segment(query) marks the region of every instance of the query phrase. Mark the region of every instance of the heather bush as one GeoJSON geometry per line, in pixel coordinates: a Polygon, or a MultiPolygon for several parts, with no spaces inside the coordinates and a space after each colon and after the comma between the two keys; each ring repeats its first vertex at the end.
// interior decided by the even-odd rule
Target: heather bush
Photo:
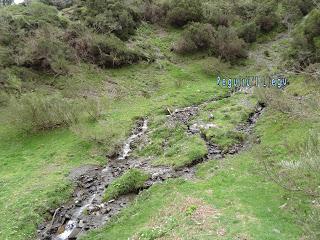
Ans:
{"type": "Polygon", "coordinates": [[[144,56],[136,50],[130,49],[118,38],[114,35],[110,35],[107,37],[100,35],[94,35],[89,43],[89,53],[88,51],[90,61],[102,67],[118,67],[124,65],[128,65],[136,62],[144,58],[144,56]]]}
{"type": "Polygon", "coordinates": [[[167,2],[160,3],[160,2],[154,0],[150,0],[148,1],[144,1],[141,3],[140,3],[142,6],[142,19],[146,21],[154,24],[155,23],[163,23],[166,17],[167,13],[169,9],[169,6],[167,2]]]}
{"type": "Polygon", "coordinates": [[[23,66],[30,67],[36,70],[46,71],[50,73],[57,74],[64,74],[68,73],[68,69],[69,63],[74,57],[74,55],[70,48],[62,40],[62,34],[57,28],[51,27],[44,27],[34,31],[34,34],[31,36],[26,38],[19,49],[19,55],[17,56],[17,60],[18,64],[23,66]]]}
{"type": "Polygon", "coordinates": [[[213,46],[215,54],[228,61],[233,62],[238,59],[247,57],[247,54],[245,42],[237,36],[236,31],[231,28],[222,27],[222,26],[218,28],[213,46]]]}
{"type": "Polygon", "coordinates": [[[203,2],[199,0],[172,0],[169,5],[169,9],[167,15],[167,20],[171,25],[179,27],[183,26],[190,22],[197,22],[201,20],[203,15],[202,8],[202,6],[203,2]]]}
{"type": "Polygon", "coordinates": [[[196,23],[192,23],[185,29],[180,40],[175,44],[174,49],[175,51],[179,53],[183,53],[192,52],[200,50],[209,49],[212,47],[214,41],[215,35],[215,31],[211,24],[196,23]]]}
{"type": "Polygon", "coordinates": [[[250,22],[250,23],[245,24],[240,27],[239,32],[238,34],[240,38],[244,39],[244,41],[248,43],[252,43],[256,41],[258,33],[258,29],[255,23],[254,22],[250,22]]]}
{"type": "Polygon", "coordinates": [[[91,1],[86,1],[85,3],[87,10],[84,16],[89,27],[93,28],[97,33],[114,33],[118,37],[123,40],[128,39],[130,35],[134,34],[137,27],[139,26],[141,17],[138,11],[129,3],[123,0],[95,0],[91,1]]]}
{"type": "Polygon", "coordinates": [[[293,41],[292,41],[289,54],[288,53],[289,60],[292,60],[291,63],[293,65],[297,68],[303,68],[307,67],[310,63],[320,62],[320,10],[314,9],[306,18],[302,23],[298,25],[294,31],[293,36],[293,41]]]}
{"type": "Polygon", "coordinates": [[[21,79],[8,69],[0,69],[0,91],[2,91],[6,93],[20,93],[21,91],[21,79]]]}

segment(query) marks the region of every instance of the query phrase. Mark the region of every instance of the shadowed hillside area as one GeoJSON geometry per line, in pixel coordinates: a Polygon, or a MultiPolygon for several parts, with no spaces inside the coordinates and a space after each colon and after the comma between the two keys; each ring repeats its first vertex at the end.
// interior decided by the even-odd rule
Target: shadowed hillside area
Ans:
{"type": "Polygon", "coordinates": [[[320,240],[320,0],[315,0],[116,0],[29,0],[21,3],[8,0],[0,0],[0,239],[7,240],[129,240],[320,240]]]}

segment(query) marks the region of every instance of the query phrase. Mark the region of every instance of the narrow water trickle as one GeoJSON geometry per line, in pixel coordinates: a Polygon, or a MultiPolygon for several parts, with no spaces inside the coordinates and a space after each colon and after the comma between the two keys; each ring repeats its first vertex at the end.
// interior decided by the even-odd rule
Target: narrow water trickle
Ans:
{"type": "MultiPolygon", "coordinates": [[[[82,234],[89,230],[98,228],[107,223],[112,217],[116,215],[128,204],[136,197],[137,193],[128,194],[106,202],[103,201],[103,196],[106,188],[117,178],[130,168],[138,168],[149,173],[151,177],[145,184],[145,189],[158,182],[162,182],[170,178],[182,177],[186,179],[192,179],[195,174],[197,164],[214,159],[222,159],[228,154],[234,154],[245,148],[246,143],[242,143],[235,146],[229,153],[223,154],[217,145],[213,144],[203,136],[201,136],[207,145],[208,151],[208,155],[194,162],[189,166],[178,169],[165,166],[153,166],[148,159],[137,159],[130,156],[134,144],[133,143],[145,137],[148,129],[148,122],[145,118],[138,121],[132,133],[124,143],[118,157],[108,163],[106,167],[100,168],[96,166],[83,170],[75,180],[78,186],[74,192],[72,201],[54,211],[53,218],[51,221],[39,227],[38,234],[40,240],[67,240],[76,239],[82,234]]],[[[197,113],[198,107],[190,107],[175,111],[169,118],[187,124],[189,118],[197,113]]],[[[263,106],[258,106],[255,112],[252,113],[247,122],[238,127],[239,131],[250,133],[263,110],[263,106]]],[[[188,128],[187,134],[201,134],[197,129],[188,128]]]]}

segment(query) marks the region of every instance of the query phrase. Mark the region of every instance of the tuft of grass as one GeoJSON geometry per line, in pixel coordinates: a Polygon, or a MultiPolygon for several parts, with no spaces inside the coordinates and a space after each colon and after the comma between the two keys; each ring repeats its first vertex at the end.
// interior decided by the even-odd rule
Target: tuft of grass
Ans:
{"type": "Polygon", "coordinates": [[[103,200],[106,201],[116,198],[122,195],[138,191],[139,189],[143,188],[144,184],[148,179],[149,175],[142,171],[138,169],[130,169],[120,177],[115,180],[107,189],[104,195],[103,200]]]}

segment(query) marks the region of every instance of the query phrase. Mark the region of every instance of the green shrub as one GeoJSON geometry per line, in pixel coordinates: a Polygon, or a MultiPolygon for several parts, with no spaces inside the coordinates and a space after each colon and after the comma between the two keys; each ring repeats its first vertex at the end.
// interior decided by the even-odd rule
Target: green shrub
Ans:
{"type": "Polygon", "coordinates": [[[277,24],[278,23],[278,19],[276,15],[274,14],[270,14],[272,15],[262,15],[257,18],[256,22],[259,27],[261,31],[267,33],[274,29],[274,28],[277,24]]]}
{"type": "Polygon", "coordinates": [[[148,179],[149,175],[138,169],[130,169],[120,177],[118,178],[113,182],[111,184],[107,189],[104,195],[104,201],[107,201],[118,197],[122,195],[138,191],[139,189],[143,188],[144,184],[148,179]]]}
{"type": "Polygon", "coordinates": [[[56,8],[47,5],[39,2],[33,2],[23,5],[13,5],[8,7],[4,9],[0,9],[0,23],[9,23],[9,28],[12,34],[16,35],[17,34],[28,34],[28,31],[36,29],[45,25],[52,25],[58,27],[66,27],[67,23],[59,14],[56,8]]]}
{"type": "Polygon", "coordinates": [[[192,23],[185,29],[180,40],[175,44],[174,49],[175,51],[179,53],[183,53],[192,52],[200,50],[209,49],[212,47],[214,41],[215,35],[215,31],[211,24],[196,23],[192,23]]]}
{"type": "Polygon", "coordinates": [[[63,98],[59,95],[45,96],[34,93],[29,93],[31,94],[24,95],[18,100],[14,99],[8,104],[7,113],[7,117],[8,121],[14,124],[16,128],[27,132],[32,131],[38,131],[55,128],[63,126],[68,126],[73,123],[78,121],[83,108],[82,103],[77,101],[63,98]]]}
{"type": "Polygon", "coordinates": [[[19,56],[17,56],[17,61],[20,65],[33,68],[34,69],[44,71],[55,74],[64,74],[68,73],[68,68],[69,62],[75,58],[71,50],[61,39],[62,34],[59,29],[48,26],[35,30],[33,35],[25,39],[21,45],[20,52],[19,56]]]}
{"type": "Polygon", "coordinates": [[[11,65],[15,62],[13,62],[12,53],[10,49],[6,47],[4,47],[0,45],[0,69],[1,67],[3,68],[11,65]]]}
{"type": "Polygon", "coordinates": [[[142,4],[142,16],[144,20],[149,22],[152,23],[161,23],[165,20],[169,7],[170,6],[166,3],[168,2],[161,3],[157,1],[151,0],[147,1],[143,1],[142,3],[139,4],[142,4]]]}
{"type": "Polygon", "coordinates": [[[222,26],[229,27],[230,23],[230,16],[229,16],[225,14],[216,14],[214,18],[211,21],[215,27],[222,26]]]}
{"type": "Polygon", "coordinates": [[[239,29],[239,34],[238,34],[240,38],[244,39],[244,41],[248,43],[252,43],[256,41],[258,33],[258,29],[255,23],[253,22],[245,24],[239,29]]]}
{"type": "Polygon", "coordinates": [[[21,91],[21,80],[13,73],[7,69],[4,69],[0,70],[0,91],[3,91],[7,93],[20,93],[21,91]]]}
{"type": "Polygon", "coordinates": [[[131,4],[126,1],[122,0],[94,0],[90,1],[86,1],[85,3],[88,10],[85,14],[85,16],[88,26],[89,26],[99,33],[114,33],[118,37],[124,40],[128,39],[130,35],[134,34],[136,29],[140,23],[140,15],[135,8],[131,4]]]}
{"type": "Polygon", "coordinates": [[[40,1],[46,4],[54,6],[61,10],[62,9],[72,6],[74,2],[74,0],[42,0],[40,1]]]}
{"type": "Polygon", "coordinates": [[[132,49],[129,49],[120,39],[115,36],[111,35],[107,37],[100,35],[94,35],[89,44],[89,57],[92,62],[102,67],[118,67],[124,65],[128,65],[139,61],[145,57],[138,52],[132,49]]]}
{"type": "Polygon", "coordinates": [[[243,19],[246,20],[250,20],[255,18],[257,13],[258,5],[258,3],[253,1],[245,1],[247,2],[243,2],[240,4],[236,4],[235,7],[235,13],[243,19]]]}
{"type": "Polygon", "coordinates": [[[293,59],[293,66],[305,68],[310,64],[320,61],[320,10],[314,9],[306,18],[301,24],[296,27],[293,34],[293,41],[292,41],[289,55],[288,55],[290,59],[293,59]]]}
{"type": "Polygon", "coordinates": [[[237,36],[236,32],[231,28],[227,28],[222,26],[217,29],[216,37],[214,43],[214,53],[219,56],[228,61],[233,62],[238,59],[247,57],[247,54],[245,42],[237,36]]]}
{"type": "Polygon", "coordinates": [[[169,9],[167,15],[167,20],[171,25],[180,27],[185,25],[190,22],[197,22],[201,20],[203,15],[202,10],[202,4],[203,2],[199,0],[172,0],[169,5],[169,9]]]}

